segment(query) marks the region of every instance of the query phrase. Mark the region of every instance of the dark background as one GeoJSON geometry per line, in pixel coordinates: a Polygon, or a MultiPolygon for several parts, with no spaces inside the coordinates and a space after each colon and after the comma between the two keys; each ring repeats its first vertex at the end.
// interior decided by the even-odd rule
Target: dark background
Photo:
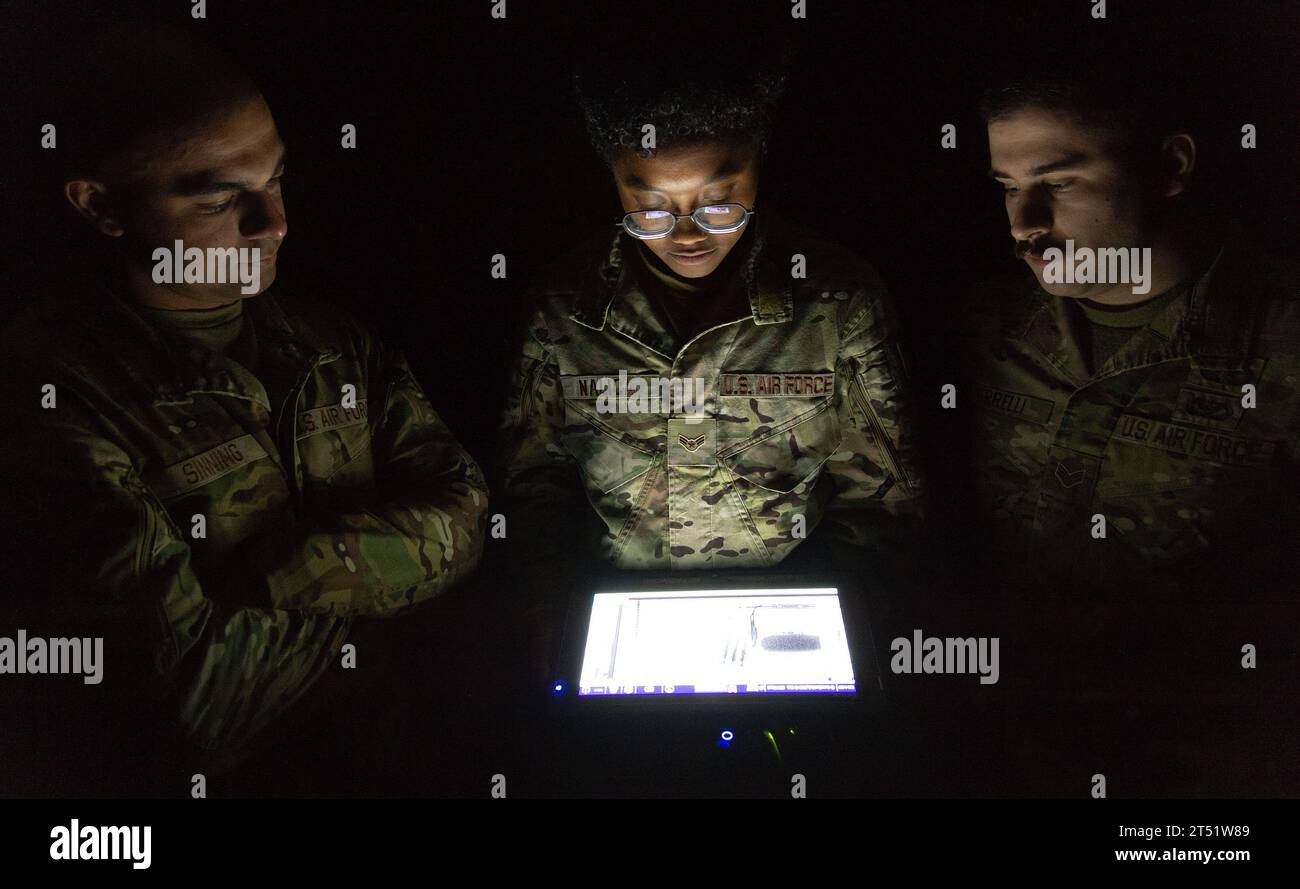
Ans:
{"type": "MultiPolygon", "coordinates": [[[[124,12],[168,19],[209,36],[245,64],[263,88],[290,152],[284,193],[290,229],[275,285],[349,308],[402,345],[440,413],[476,459],[495,467],[495,435],[528,284],[548,261],[620,215],[610,174],[588,145],[569,85],[569,71],[594,51],[670,66],[682,55],[740,42],[754,58],[792,52],[791,78],[760,185],[762,212],[790,214],[867,257],[882,273],[899,310],[914,377],[918,435],[937,505],[931,561],[950,570],[945,594],[968,595],[960,570],[967,534],[961,417],[938,409],[938,386],[956,379],[954,352],[960,340],[959,309],[972,283],[1014,267],[999,188],[986,178],[987,147],[975,103],[984,84],[1010,72],[1028,75],[1063,58],[1106,60],[1117,47],[1129,47],[1189,96],[1205,121],[1200,155],[1215,202],[1278,251],[1295,248],[1295,43],[1300,17],[1293,3],[1109,2],[1107,20],[1092,20],[1089,2],[808,2],[808,20],[793,20],[785,0],[710,4],[509,2],[506,21],[491,19],[489,2],[409,3],[209,2],[206,21],[191,21],[185,1],[134,3],[9,3],[2,14],[5,105],[3,310],[43,296],[70,262],[66,228],[80,223],[48,182],[53,159],[39,147],[39,125],[59,121],[47,86],[77,80],[76,63],[59,52],[66,36],[124,12]],[[493,253],[506,254],[509,278],[496,281],[488,274],[493,253]],[[1256,124],[1260,148],[1240,150],[1240,126],[1256,124]],[[358,148],[348,151],[338,145],[343,123],[356,124],[358,148]],[[940,127],[957,125],[957,150],[940,149],[940,127]]],[[[843,788],[907,792],[995,792],[963,758],[942,766],[909,762],[891,786],[854,777],[843,788]]],[[[469,792],[481,784],[477,762],[495,747],[475,740],[515,732],[507,707],[480,694],[474,724],[455,742],[474,779],[424,787],[469,792]]],[[[456,670],[455,654],[475,651],[494,619],[462,596],[444,607],[463,631],[438,669],[456,670]]],[[[1007,720],[981,742],[999,782],[1019,768],[1007,744],[1017,730],[1007,720]]],[[[440,716],[428,711],[392,729],[414,743],[439,730],[440,716]]],[[[945,747],[948,729],[938,721],[921,729],[934,747],[945,747]]],[[[312,790],[314,771],[301,763],[295,790],[312,790]]],[[[1024,780],[1023,792],[1059,792],[1050,781],[1024,780]]],[[[548,766],[515,751],[539,775],[548,766]]]]}
{"type": "Polygon", "coordinates": [[[210,2],[204,22],[190,20],[188,3],[169,1],[112,5],[58,2],[12,4],[2,22],[15,112],[8,113],[7,219],[12,300],[37,289],[59,263],[57,231],[76,222],[62,197],[32,188],[53,165],[39,145],[39,125],[58,116],[42,99],[46,80],[75,81],[76,69],[56,51],[64,37],[121,11],[167,19],[206,35],[247,65],[263,89],[291,152],[285,195],[290,231],[278,284],[340,304],[375,323],[405,346],[447,420],[486,462],[511,359],[510,322],[521,312],[526,286],[547,261],[619,218],[612,179],[589,145],[569,85],[570,69],[596,53],[672,65],[675,54],[706,52],[711,44],[742,42],[755,59],[791,51],[790,81],[760,186],[764,213],[787,213],[864,255],[878,267],[895,298],[924,382],[950,347],[938,334],[971,283],[1012,266],[999,189],[986,178],[987,148],[976,104],[983,85],[1007,73],[1032,74],[1060,57],[1135,48],[1138,63],[1173,68],[1175,85],[1197,94],[1209,128],[1200,135],[1202,158],[1224,184],[1222,198],[1266,236],[1291,247],[1296,202],[1294,92],[1299,14],[1290,3],[1111,2],[1104,22],[1091,19],[1087,0],[959,3],[810,3],[808,20],[790,19],[788,2],[611,4],[511,2],[504,22],[490,18],[488,1],[444,4],[210,2]],[[1259,149],[1237,148],[1243,121],[1258,126],[1259,149]],[[358,148],[344,151],[339,144],[342,123],[358,126],[358,148]],[[507,256],[508,279],[489,277],[490,256],[507,256]],[[957,125],[957,149],[940,148],[940,127],[957,125]],[[533,228],[544,207],[547,226],[533,228]]]}

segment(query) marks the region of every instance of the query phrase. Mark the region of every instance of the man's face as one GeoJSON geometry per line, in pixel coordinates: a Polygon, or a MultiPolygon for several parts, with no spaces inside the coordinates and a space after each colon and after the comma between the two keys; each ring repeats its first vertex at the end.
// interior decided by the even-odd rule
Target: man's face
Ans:
{"type": "Polygon", "coordinates": [[[1108,283],[1080,284],[1045,284],[1043,250],[1054,246],[1064,251],[1067,240],[1073,240],[1075,248],[1150,247],[1153,240],[1143,213],[1150,198],[1146,187],[1133,172],[1133,164],[1118,155],[1113,137],[1104,130],[1086,124],[1068,113],[1028,107],[988,124],[992,177],[1004,187],[1006,211],[1017,250],[1047,292],[1057,296],[1092,299],[1117,287],[1128,291],[1131,285],[1108,283]]]}
{"type": "MultiPolygon", "coordinates": [[[[677,214],[689,214],[706,204],[737,203],[752,209],[757,190],[756,161],[754,148],[715,141],[660,150],[652,157],[642,157],[631,151],[624,151],[613,162],[613,171],[624,212],[639,210],[664,210],[677,214]]],[[[668,237],[645,241],[646,246],[675,273],[686,278],[703,278],[715,270],[744,233],[745,228],[725,234],[709,234],[697,227],[691,219],[680,219],[668,237]]]]}
{"type": "MultiPolygon", "coordinates": [[[[157,263],[151,255],[158,246],[172,250],[177,239],[186,248],[231,248],[260,248],[260,290],[264,291],[275,279],[278,248],[288,233],[280,181],[284,171],[284,147],[264,99],[252,95],[168,135],[168,146],[150,154],[149,163],[132,177],[130,208],[123,213],[123,228],[132,262],[151,271],[157,263]]],[[[166,300],[175,308],[211,308],[257,294],[241,292],[240,281],[224,283],[176,283],[156,285],[167,289],[166,300]]]]}

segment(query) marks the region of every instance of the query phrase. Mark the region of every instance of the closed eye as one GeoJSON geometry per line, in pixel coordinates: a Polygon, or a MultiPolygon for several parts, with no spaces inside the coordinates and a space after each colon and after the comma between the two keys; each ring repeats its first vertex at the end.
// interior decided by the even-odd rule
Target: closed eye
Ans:
{"type": "Polygon", "coordinates": [[[200,204],[199,208],[201,212],[211,215],[216,215],[230,208],[234,202],[234,196],[223,202],[216,204],[200,204]]]}
{"type": "MultiPolygon", "coordinates": [[[[235,201],[236,195],[232,194],[228,199],[222,202],[213,204],[198,204],[199,211],[207,215],[216,215],[226,211],[232,206],[235,201]]],[[[268,185],[273,185],[277,190],[281,185],[281,181],[284,177],[286,171],[282,170],[268,181],[268,185]]]]}

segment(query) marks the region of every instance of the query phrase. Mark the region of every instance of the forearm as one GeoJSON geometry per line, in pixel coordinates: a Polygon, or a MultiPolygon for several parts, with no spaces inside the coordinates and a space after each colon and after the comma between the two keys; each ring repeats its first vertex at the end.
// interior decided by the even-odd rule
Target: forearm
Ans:
{"type": "Polygon", "coordinates": [[[340,616],[381,616],[424,602],[453,586],[473,571],[480,559],[488,504],[485,490],[461,482],[422,496],[416,495],[361,511],[313,516],[301,524],[278,528],[251,545],[256,573],[265,579],[270,604],[276,608],[340,616]]]}
{"type": "Polygon", "coordinates": [[[380,349],[372,389],[385,392],[382,409],[371,432],[374,461],[374,483],[351,490],[341,487],[329,501],[321,501],[297,526],[277,529],[255,547],[260,572],[265,576],[273,607],[344,616],[386,616],[419,604],[450,588],[473,571],[481,557],[488,510],[488,489],[478,466],[441,420],[398,352],[380,349]]]}

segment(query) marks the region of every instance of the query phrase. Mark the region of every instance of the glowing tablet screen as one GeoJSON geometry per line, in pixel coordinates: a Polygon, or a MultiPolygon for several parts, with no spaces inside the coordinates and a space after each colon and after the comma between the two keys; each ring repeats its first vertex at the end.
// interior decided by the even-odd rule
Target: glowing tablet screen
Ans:
{"type": "Polygon", "coordinates": [[[721,694],[853,694],[857,689],[837,590],[833,588],[748,589],[605,592],[594,594],[579,683],[579,696],[721,694]]]}

